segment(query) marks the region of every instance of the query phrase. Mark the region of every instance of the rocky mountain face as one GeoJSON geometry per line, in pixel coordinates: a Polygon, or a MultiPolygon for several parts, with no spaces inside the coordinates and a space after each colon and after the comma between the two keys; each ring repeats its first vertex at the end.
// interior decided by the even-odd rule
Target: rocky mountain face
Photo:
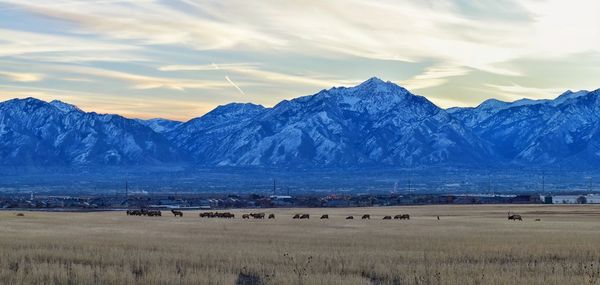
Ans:
{"type": "Polygon", "coordinates": [[[32,98],[25,99],[14,99],[0,103],[0,164],[6,166],[83,166],[106,165],[131,165],[156,164],[177,161],[181,159],[179,153],[165,138],[148,127],[140,124],[134,120],[115,115],[86,113],[71,105],[57,101],[49,103],[32,98]]]}
{"type": "Polygon", "coordinates": [[[150,128],[154,131],[158,133],[165,133],[171,131],[177,127],[182,124],[182,122],[170,120],[159,118],[156,118],[152,119],[146,119],[148,120],[140,119],[135,119],[137,122],[150,128]]]}
{"type": "Polygon", "coordinates": [[[161,165],[171,163],[212,167],[220,166],[314,168],[326,167],[341,168],[416,166],[482,167],[492,165],[576,165],[595,166],[600,164],[600,91],[567,92],[553,100],[524,100],[505,102],[491,99],[474,108],[453,108],[445,110],[393,83],[372,78],[357,86],[323,90],[314,95],[283,101],[270,109],[259,105],[234,103],[218,107],[205,115],[183,123],[163,119],[141,120],[112,115],[83,112],[75,106],[58,101],[46,102],[31,98],[10,100],[0,103],[0,165],[7,166],[23,165],[56,166],[161,165]]]}
{"type": "Polygon", "coordinates": [[[550,164],[557,164],[587,166],[600,164],[600,151],[598,137],[598,131],[600,115],[600,89],[592,92],[586,91],[573,92],[569,91],[552,100],[528,100],[526,104],[522,104],[523,100],[510,103],[503,102],[490,107],[489,100],[475,108],[454,108],[450,113],[474,131],[481,138],[493,144],[494,151],[500,155],[502,159],[510,163],[543,165],[550,164]]]}
{"type": "Polygon", "coordinates": [[[243,105],[230,105],[216,109],[217,116],[211,113],[182,125],[171,133],[171,140],[190,153],[197,162],[212,165],[258,166],[265,165],[300,166],[337,166],[352,167],[364,165],[375,166],[434,164],[459,164],[481,162],[494,155],[486,143],[462,126],[460,122],[424,98],[412,94],[403,88],[392,83],[373,78],[355,87],[324,90],[314,95],[281,102],[272,108],[243,105]],[[220,115],[225,107],[231,115],[227,117],[220,115]]]}

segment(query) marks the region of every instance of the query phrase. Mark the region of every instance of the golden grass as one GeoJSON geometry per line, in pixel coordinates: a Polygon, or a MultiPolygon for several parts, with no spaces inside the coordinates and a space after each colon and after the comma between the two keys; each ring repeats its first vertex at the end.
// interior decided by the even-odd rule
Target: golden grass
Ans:
{"type": "Polygon", "coordinates": [[[17,217],[15,212],[0,212],[0,284],[237,284],[240,275],[266,284],[600,284],[600,207],[596,206],[431,206],[339,209],[276,209],[260,211],[277,214],[277,220],[242,220],[239,216],[249,210],[235,210],[236,220],[200,219],[197,212],[185,212],[183,218],[175,218],[166,211],[164,217],[133,217],[121,212],[87,213],[60,213],[26,212],[24,217],[17,217]],[[381,220],[384,215],[393,215],[401,213],[411,213],[411,221],[381,220]],[[509,211],[524,215],[524,222],[507,221],[505,214],[509,211]],[[344,220],[347,215],[360,215],[370,213],[372,220],[344,220]],[[311,213],[311,220],[292,220],[293,213],[311,213]],[[329,213],[330,220],[318,220],[318,214],[329,213]]]}

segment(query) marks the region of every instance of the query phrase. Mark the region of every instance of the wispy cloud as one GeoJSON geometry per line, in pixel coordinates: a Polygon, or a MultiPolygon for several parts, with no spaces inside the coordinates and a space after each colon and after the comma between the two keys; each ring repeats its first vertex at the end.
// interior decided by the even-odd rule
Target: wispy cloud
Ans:
{"type": "Polygon", "coordinates": [[[221,70],[246,76],[263,81],[277,82],[281,84],[304,84],[312,86],[325,87],[330,87],[336,85],[343,85],[356,83],[361,80],[346,80],[334,79],[333,77],[325,78],[309,75],[298,75],[272,71],[260,69],[257,64],[240,63],[228,64],[215,64],[213,63],[209,65],[172,65],[161,67],[158,70],[167,71],[200,71],[221,70]]]}
{"type": "Polygon", "coordinates": [[[99,58],[105,53],[113,53],[118,50],[120,54],[126,54],[127,51],[138,49],[140,48],[136,46],[111,42],[105,40],[71,36],[14,30],[0,28],[0,38],[3,42],[0,46],[0,57],[19,56],[26,58],[31,55],[33,60],[54,55],[54,57],[60,56],[64,56],[63,60],[71,60],[77,57],[90,57],[99,58]]]}
{"type": "Polygon", "coordinates": [[[20,86],[0,85],[0,101],[18,98],[34,97],[48,102],[56,99],[76,105],[84,111],[111,114],[117,114],[132,118],[139,118],[148,119],[157,117],[168,118],[176,120],[185,121],[192,117],[198,116],[209,111],[214,107],[212,103],[174,101],[164,98],[148,98],[143,100],[103,93],[74,91],[65,89],[41,88],[26,86],[20,86]]]}
{"type": "Polygon", "coordinates": [[[199,65],[172,65],[162,66],[157,69],[163,71],[203,71],[224,70],[234,70],[246,68],[254,68],[259,65],[256,63],[222,63],[218,64],[212,63],[211,64],[199,65]]]}
{"type": "Polygon", "coordinates": [[[415,90],[424,89],[444,84],[451,77],[460,76],[465,75],[469,73],[469,69],[463,67],[453,66],[432,66],[427,68],[426,68],[424,72],[409,79],[401,82],[402,85],[411,90],[415,90]]]}
{"type": "Polygon", "coordinates": [[[545,88],[522,86],[517,84],[507,85],[486,84],[486,86],[496,90],[499,94],[506,98],[510,100],[516,100],[524,98],[541,99],[551,99],[556,97],[563,92],[566,91],[566,88],[545,88]]]}
{"type": "Polygon", "coordinates": [[[188,79],[172,78],[142,75],[126,72],[91,67],[79,66],[57,65],[50,67],[50,68],[57,71],[89,76],[112,79],[130,83],[132,88],[137,89],[153,89],[162,88],[182,91],[186,89],[215,89],[222,88],[229,85],[227,83],[214,80],[188,79]]]}
{"type": "Polygon", "coordinates": [[[561,84],[548,83],[544,70],[548,68],[559,69],[575,57],[591,66],[600,65],[600,2],[592,0],[503,0],[483,3],[470,1],[448,0],[433,1],[353,0],[248,1],[244,0],[218,1],[183,0],[179,1],[142,1],[0,0],[0,60],[4,63],[20,66],[4,71],[18,74],[0,74],[4,79],[23,85],[61,86],[64,90],[74,90],[88,84],[87,88],[103,93],[128,93],[132,91],[141,96],[174,100],[172,95],[182,93],[190,96],[176,98],[185,102],[197,100],[216,105],[232,98],[231,85],[236,88],[245,100],[272,105],[279,100],[310,93],[322,88],[353,85],[375,74],[395,81],[444,103],[482,101],[487,96],[547,96],[559,86],[576,87],[585,83],[584,89],[596,83],[600,70],[592,67],[576,76],[560,76],[561,84]],[[454,79],[469,86],[460,90],[451,83],[454,79]],[[446,87],[467,93],[448,94],[446,87]],[[481,92],[475,88],[486,88],[488,92],[481,92]],[[174,90],[194,92],[170,92],[174,90]]]}
{"type": "Polygon", "coordinates": [[[9,80],[19,82],[33,82],[42,80],[44,77],[44,75],[36,73],[11,72],[4,71],[0,71],[0,77],[3,77],[9,80]]]}

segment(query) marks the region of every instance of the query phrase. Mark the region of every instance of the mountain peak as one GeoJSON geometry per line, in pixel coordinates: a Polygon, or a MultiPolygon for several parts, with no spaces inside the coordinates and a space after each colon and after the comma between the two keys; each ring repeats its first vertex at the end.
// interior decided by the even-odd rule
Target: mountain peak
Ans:
{"type": "Polygon", "coordinates": [[[77,107],[77,106],[63,102],[59,100],[54,100],[48,103],[61,111],[65,113],[74,112],[72,111],[78,112],[82,112],[82,110],[77,107]]]}
{"type": "Polygon", "coordinates": [[[510,104],[510,103],[498,100],[498,99],[491,98],[486,100],[476,107],[476,108],[483,109],[492,109],[501,108],[506,106],[510,104]]]}
{"type": "Polygon", "coordinates": [[[386,82],[375,76],[373,76],[362,83],[360,84],[385,84],[386,82]]]}
{"type": "Polygon", "coordinates": [[[408,93],[408,90],[390,81],[384,81],[376,77],[372,77],[351,89],[359,90],[368,93],[396,93],[398,92],[404,94],[408,93]]]}
{"type": "Polygon", "coordinates": [[[590,92],[586,90],[581,90],[576,92],[570,91],[572,90],[567,90],[567,91],[563,93],[553,100],[554,105],[558,105],[563,103],[571,99],[572,99],[584,96],[590,93],[590,92]]]}
{"type": "Polygon", "coordinates": [[[356,86],[358,88],[367,88],[380,86],[384,86],[390,84],[394,84],[388,81],[386,82],[382,80],[377,77],[372,77],[367,80],[356,86]]]}

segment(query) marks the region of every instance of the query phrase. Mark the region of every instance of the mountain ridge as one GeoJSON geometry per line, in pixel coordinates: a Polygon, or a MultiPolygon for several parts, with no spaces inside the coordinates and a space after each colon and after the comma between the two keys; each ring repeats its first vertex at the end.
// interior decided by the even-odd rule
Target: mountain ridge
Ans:
{"type": "Polygon", "coordinates": [[[475,107],[442,109],[425,98],[391,82],[373,77],[356,86],[324,89],[315,94],[282,101],[270,108],[250,103],[232,103],[220,106],[202,116],[181,122],[157,118],[148,120],[126,118],[118,115],[82,111],[76,106],[56,100],[47,102],[33,98],[15,99],[0,102],[0,158],[4,166],[19,165],[57,166],[160,165],[171,163],[208,167],[231,166],[249,167],[336,168],[369,167],[410,167],[423,166],[474,167],[522,165],[584,165],[591,168],[600,165],[600,90],[592,91],[567,91],[553,99],[536,100],[526,99],[509,102],[490,99],[475,107]]]}

